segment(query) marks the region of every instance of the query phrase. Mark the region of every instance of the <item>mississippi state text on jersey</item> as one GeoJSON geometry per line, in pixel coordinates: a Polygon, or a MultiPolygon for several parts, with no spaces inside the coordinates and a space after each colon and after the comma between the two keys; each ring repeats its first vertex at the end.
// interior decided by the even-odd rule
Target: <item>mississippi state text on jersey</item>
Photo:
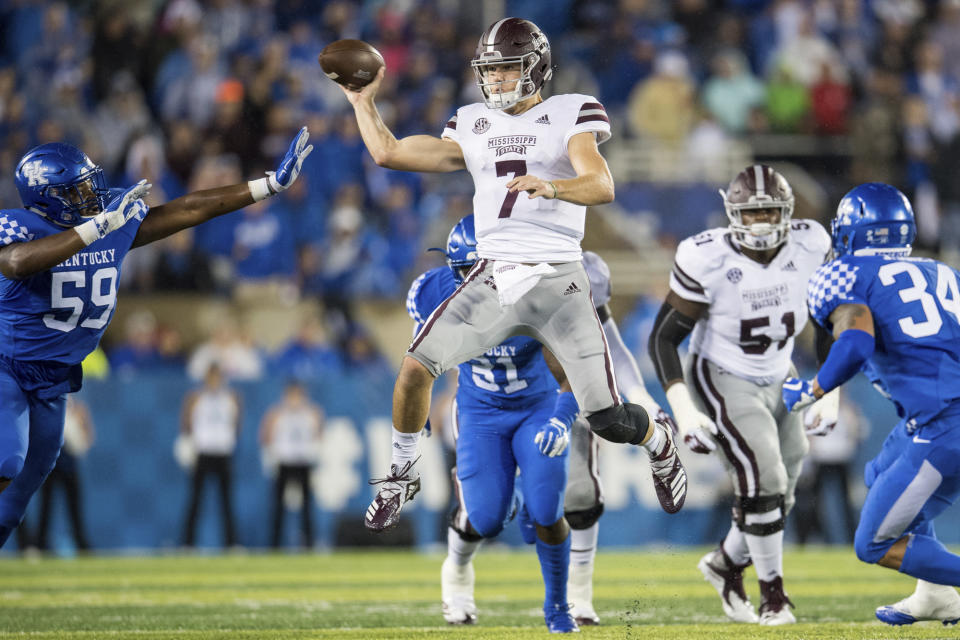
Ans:
{"type": "Polygon", "coordinates": [[[524,193],[509,193],[505,186],[514,176],[532,174],[547,180],[575,178],[577,174],[569,160],[567,145],[572,136],[584,132],[594,132],[600,144],[610,138],[610,125],[604,109],[596,99],[588,95],[566,94],[549,98],[518,115],[511,115],[479,103],[461,107],[446,125],[441,137],[458,142],[475,184],[473,205],[479,254],[481,258],[538,262],[572,262],[580,259],[580,241],[584,235],[585,207],[558,199],[530,198],[524,193]]]}
{"type": "Polygon", "coordinates": [[[811,220],[793,220],[787,242],[768,264],[762,264],[745,256],[732,241],[728,227],[712,229],[686,239],[679,244],[669,286],[679,297],[710,305],[709,315],[697,323],[691,336],[691,350],[742,378],[766,384],[787,375],[790,365],[794,336],[802,330],[807,320],[806,293],[808,278],[826,259],[831,247],[830,237],[820,224],[811,220]]]}

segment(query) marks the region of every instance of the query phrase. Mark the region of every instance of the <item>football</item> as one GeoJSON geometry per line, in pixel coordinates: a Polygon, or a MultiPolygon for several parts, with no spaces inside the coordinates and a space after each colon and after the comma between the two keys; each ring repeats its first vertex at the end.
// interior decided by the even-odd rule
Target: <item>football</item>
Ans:
{"type": "Polygon", "coordinates": [[[378,50],[364,41],[352,39],[342,39],[331,43],[324,48],[319,55],[318,60],[323,71],[329,78],[351,90],[357,91],[374,80],[379,69],[384,66],[384,59],[378,50]]]}

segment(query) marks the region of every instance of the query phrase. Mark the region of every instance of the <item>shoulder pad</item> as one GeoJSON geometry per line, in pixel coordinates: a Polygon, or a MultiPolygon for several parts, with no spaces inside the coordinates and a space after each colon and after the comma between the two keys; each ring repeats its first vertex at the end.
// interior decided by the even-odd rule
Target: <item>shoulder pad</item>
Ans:
{"type": "Polygon", "coordinates": [[[820,223],[811,219],[797,219],[791,221],[791,231],[790,236],[792,240],[806,249],[814,253],[825,255],[829,252],[832,246],[832,240],[830,236],[820,223]]]}

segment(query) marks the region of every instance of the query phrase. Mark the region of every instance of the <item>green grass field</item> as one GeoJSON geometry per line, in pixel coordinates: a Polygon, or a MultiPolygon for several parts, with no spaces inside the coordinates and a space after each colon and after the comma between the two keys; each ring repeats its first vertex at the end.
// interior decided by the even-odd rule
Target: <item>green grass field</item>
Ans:
{"type": "MultiPolygon", "coordinates": [[[[542,585],[533,549],[513,550],[485,549],[475,559],[479,624],[468,628],[448,627],[440,616],[439,554],[356,551],[325,554],[51,558],[0,558],[4,587],[0,595],[0,639],[15,638],[282,639],[305,638],[383,639],[456,638],[538,638],[547,636],[541,613],[542,585]]],[[[849,549],[821,549],[789,552],[785,560],[786,584],[800,624],[785,629],[726,623],[714,590],[701,577],[695,566],[704,549],[651,549],[632,552],[600,552],[597,559],[595,605],[604,625],[584,630],[582,637],[601,639],[852,638],[960,638],[960,629],[930,622],[897,629],[877,622],[872,614],[875,606],[895,601],[913,591],[913,580],[892,571],[860,564],[849,549]]],[[[747,591],[756,604],[759,599],[752,570],[748,570],[747,591]]]]}

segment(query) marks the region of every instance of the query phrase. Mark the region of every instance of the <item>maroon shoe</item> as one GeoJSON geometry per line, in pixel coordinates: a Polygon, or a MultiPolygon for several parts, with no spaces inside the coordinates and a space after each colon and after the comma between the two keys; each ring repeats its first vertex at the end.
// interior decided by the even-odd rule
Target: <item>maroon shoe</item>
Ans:
{"type": "Polygon", "coordinates": [[[421,486],[419,473],[413,470],[417,459],[404,464],[401,468],[392,463],[390,473],[386,478],[370,480],[370,485],[381,484],[380,489],[366,512],[364,522],[366,527],[375,532],[381,532],[396,526],[399,520],[400,513],[405,503],[413,498],[419,491],[421,486]]]}
{"type": "Polygon", "coordinates": [[[784,591],[781,576],[776,576],[772,581],[759,580],[761,596],[760,617],[759,624],[771,626],[796,623],[796,619],[788,607],[795,607],[784,591]]]}
{"type": "Polygon", "coordinates": [[[685,501],[687,490],[687,478],[685,470],[679,458],[670,426],[658,420],[654,420],[654,428],[659,429],[663,435],[665,442],[658,454],[650,454],[650,462],[654,485],[658,499],[664,511],[671,514],[676,513],[681,509],[685,501]]]}

